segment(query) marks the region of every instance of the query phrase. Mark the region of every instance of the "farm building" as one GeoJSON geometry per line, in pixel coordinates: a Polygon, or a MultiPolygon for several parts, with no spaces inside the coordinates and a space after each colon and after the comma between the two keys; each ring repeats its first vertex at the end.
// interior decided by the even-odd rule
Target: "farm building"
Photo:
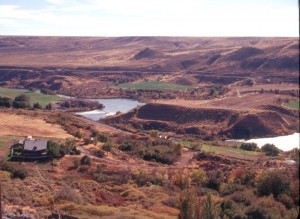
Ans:
{"type": "Polygon", "coordinates": [[[18,158],[27,159],[25,158],[32,159],[38,159],[48,157],[50,156],[46,154],[48,153],[47,145],[48,141],[46,140],[36,140],[34,139],[30,136],[23,140],[18,141],[17,143],[11,146],[11,154],[10,152],[11,158],[18,158]]]}
{"type": "Polygon", "coordinates": [[[43,155],[47,153],[47,141],[45,140],[25,140],[24,145],[23,153],[21,154],[25,155],[27,154],[34,155],[43,155]]]}

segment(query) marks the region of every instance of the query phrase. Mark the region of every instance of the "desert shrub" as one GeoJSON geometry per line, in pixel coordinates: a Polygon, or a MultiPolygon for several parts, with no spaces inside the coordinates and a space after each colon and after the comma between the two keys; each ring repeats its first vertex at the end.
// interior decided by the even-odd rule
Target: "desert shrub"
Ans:
{"type": "Polygon", "coordinates": [[[107,134],[101,133],[97,133],[96,138],[98,141],[104,143],[109,141],[109,138],[107,134]]]}
{"type": "Polygon", "coordinates": [[[204,171],[201,169],[193,169],[191,172],[190,176],[191,180],[192,183],[198,186],[200,186],[204,184],[206,182],[207,178],[205,171],[204,171]]]}
{"type": "Polygon", "coordinates": [[[223,183],[220,187],[220,194],[223,196],[229,195],[237,191],[242,191],[244,190],[244,186],[234,183],[223,183]]]}
{"type": "Polygon", "coordinates": [[[75,137],[80,138],[80,139],[84,137],[84,134],[78,130],[74,133],[74,135],[75,137]]]}
{"type": "Polygon", "coordinates": [[[112,150],[113,146],[111,142],[107,142],[103,144],[102,149],[105,151],[110,152],[112,150]]]}
{"type": "Polygon", "coordinates": [[[268,156],[278,156],[278,155],[280,151],[275,145],[271,144],[265,144],[265,145],[261,147],[262,152],[265,152],[265,155],[268,156]]]}
{"type": "Polygon", "coordinates": [[[286,214],[287,212],[284,206],[280,203],[274,200],[275,199],[271,196],[267,197],[264,197],[259,199],[246,209],[246,214],[249,218],[254,219],[268,219],[272,218],[279,219],[283,218],[286,214]]]}
{"type": "Polygon", "coordinates": [[[247,190],[243,191],[237,191],[230,195],[230,199],[238,203],[242,203],[246,206],[248,206],[252,204],[256,198],[256,197],[251,190],[247,190]]]}
{"type": "Polygon", "coordinates": [[[130,141],[124,141],[123,143],[119,145],[119,149],[123,151],[133,151],[134,147],[135,147],[135,143],[130,141]]]}
{"type": "Polygon", "coordinates": [[[215,191],[219,191],[219,188],[221,184],[221,180],[220,178],[221,176],[219,171],[211,171],[207,173],[208,179],[207,177],[206,187],[212,189],[217,190],[215,191]]]}
{"type": "Polygon", "coordinates": [[[92,161],[90,157],[85,155],[85,156],[82,157],[80,161],[81,165],[91,165],[92,163],[92,161]]]}
{"type": "Polygon", "coordinates": [[[11,177],[14,178],[25,179],[27,176],[27,172],[24,170],[14,170],[12,173],[11,177]]]}
{"type": "Polygon", "coordinates": [[[236,209],[236,205],[232,200],[228,199],[223,199],[220,204],[221,210],[221,214],[219,215],[223,218],[226,217],[233,218],[234,214],[235,216],[236,209]]]}
{"type": "Polygon", "coordinates": [[[119,194],[124,197],[128,200],[133,201],[138,201],[142,199],[145,199],[146,198],[145,194],[141,191],[137,189],[133,188],[131,188],[129,189],[124,191],[119,194]]]}
{"type": "Polygon", "coordinates": [[[158,135],[158,131],[156,130],[151,130],[150,132],[150,136],[153,137],[157,137],[158,135]]]}
{"type": "Polygon", "coordinates": [[[285,194],[280,194],[277,199],[277,200],[283,204],[287,209],[291,209],[293,206],[293,199],[287,195],[285,194]]]}
{"type": "Polygon", "coordinates": [[[184,191],[180,194],[179,203],[179,209],[180,211],[178,217],[180,219],[200,219],[200,206],[199,199],[195,190],[193,189],[189,189],[184,191]]]}
{"type": "Polygon", "coordinates": [[[76,191],[70,187],[69,186],[65,186],[62,188],[55,194],[54,199],[54,200],[58,202],[61,201],[68,201],[73,202],[78,204],[82,204],[83,203],[83,199],[81,195],[76,191]]]}
{"type": "Polygon", "coordinates": [[[81,163],[80,159],[75,159],[74,161],[73,159],[73,164],[75,168],[78,168],[79,167],[81,163]]]}
{"type": "Polygon", "coordinates": [[[241,183],[239,184],[246,185],[251,185],[253,184],[253,180],[255,177],[255,172],[251,170],[247,170],[243,169],[239,168],[241,169],[236,169],[232,171],[231,171],[228,182],[241,183]]]}
{"type": "Polygon", "coordinates": [[[181,155],[183,150],[183,145],[180,143],[176,144],[176,145],[174,149],[174,153],[178,155],[181,155]]]}
{"type": "Polygon", "coordinates": [[[240,212],[236,212],[233,216],[232,218],[235,219],[248,219],[248,217],[244,214],[246,213],[240,212]]]}
{"type": "Polygon", "coordinates": [[[87,145],[93,143],[93,140],[91,138],[87,137],[86,136],[83,140],[85,145],[87,145]]]}
{"type": "Polygon", "coordinates": [[[242,143],[240,147],[240,149],[250,151],[255,151],[257,147],[257,144],[255,143],[242,143]]]}
{"type": "Polygon", "coordinates": [[[299,205],[299,181],[298,179],[293,181],[290,184],[290,196],[293,200],[295,205],[299,205]]]}
{"type": "Polygon", "coordinates": [[[284,172],[277,170],[272,170],[260,174],[257,178],[256,181],[256,185],[257,191],[259,196],[266,196],[272,194],[273,194],[275,198],[279,196],[280,194],[285,193],[289,191],[289,180],[285,173],[284,172]]]}

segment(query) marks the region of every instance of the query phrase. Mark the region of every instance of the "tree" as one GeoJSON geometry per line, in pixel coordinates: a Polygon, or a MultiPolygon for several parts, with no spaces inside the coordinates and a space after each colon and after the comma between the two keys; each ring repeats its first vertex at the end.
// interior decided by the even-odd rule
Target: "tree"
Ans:
{"type": "Polygon", "coordinates": [[[60,145],[56,142],[50,140],[47,145],[48,153],[54,157],[56,157],[60,155],[60,149],[61,149],[60,145]]]}
{"type": "Polygon", "coordinates": [[[45,108],[48,110],[52,110],[52,104],[50,102],[48,105],[47,104],[45,108]]]}
{"type": "Polygon", "coordinates": [[[264,154],[267,156],[278,156],[278,155],[280,151],[275,145],[271,144],[264,144],[266,145],[262,146],[261,150],[266,153],[264,154]]]}
{"type": "Polygon", "coordinates": [[[207,194],[206,200],[204,201],[202,218],[205,219],[217,219],[218,217],[218,211],[214,203],[211,198],[211,194],[209,194],[211,193],[207,194]]]}
{"type": "Polygon", "coordinates": [[[34,103],[33,106],[34,109],[42,109],[42,108],[41,104],[37,102],[38,103],[34,103]]]}
{"type": "Polygon", "coordinates": [[[15,101],[28,102],[30,101],[30,97],[24,94],[22,94],[20,95],[15,97],[15,101]]]}
{"type": "Polygon", "coordinates": [[[13,107],[16,108],[29,108],[30,106],[30,97],[26,96],[25,94],[21,94],[21,95],[15,97],[14,101],[13,102],[13,107]]]}
{"type": "Polygon", "coordinates": [[[267,196],[271,194],[276,198],[281,194],[289,191],[289,181],[288,177],[284,174],[284,172],[277,170],[270,170],[272,171],[265,172],[259,175],[256,180],[256,186],[258,194],[258,195],[263,196],[267,196]]]}
{"type": "Polygon", "coordinates": [[[253,151],[255,151],[257,148],[257,144],[255,143],[242,143],[240,147],[242,150],[253,151]]]}
{"type": "Polygon", "coordinates": [[[8,108],[12,107],[12,101],[13,103],[12,99],[11,99],[7,97],[1,97],[0,95],[0,108],[1,106],[4,107],[8,108]]]}
{"type": "Polygon", "coordinates": [[[200,206],[198,197],[196,192],[195,189],[190,189],[183,191],[180,196],[179,205],[180,212],[178,218],[181,219],[200,219],[200,206]]]}

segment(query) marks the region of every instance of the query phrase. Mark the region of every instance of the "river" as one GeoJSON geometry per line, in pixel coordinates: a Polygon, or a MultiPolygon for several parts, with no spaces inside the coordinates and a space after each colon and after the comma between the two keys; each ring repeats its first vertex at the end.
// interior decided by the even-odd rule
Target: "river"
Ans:
{"type": "Polygon", "coordinates": [[[89,119],[96,121],[111,115],[115,115],[118,112],[125,113],[133,109],[138,106],[144,105],[144,103],[139,102],[136,100],[121,98],[114,98],[112,99],[90,99],[88,100],[96,101],[104,105],[104,109],[100,110],[94,110],[90,111],[78,112],[75,114],[81,115],[89,119]]]}
{"type": "Polygon", "coordinates": [[[245,140],[231,140],[229,141],[247,142],[251,143],[255,143],[260,147],[268,143],[271,144],[273,144],[278,148],[284,151],[288,151],[293,149],[294,148],[299,148],[299,143],[300,135],[299,133],[295,133],[291,135],[273,137],[267,138],[261,138],[245,140]]]}

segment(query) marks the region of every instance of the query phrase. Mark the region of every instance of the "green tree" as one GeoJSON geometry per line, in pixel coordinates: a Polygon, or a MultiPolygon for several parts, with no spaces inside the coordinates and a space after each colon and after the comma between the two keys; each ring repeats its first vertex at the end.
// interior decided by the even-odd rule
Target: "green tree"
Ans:
{"type": "Polygon", "coordinates": [[[12,99],[11,99],[7,97],[1,97],[0,95],[0,107],[4,107],[8,108],[12,107],[12,103],[13,103],[12,99]]]}
{"type": "Polygon", "coordinates": [[[47,144],[48,152],[48,153],[54,157],[58,157],[60,155],[60,151],[61,147],[58,143],[50,140],[50,142],[49,140],[47,144]]]}
{"type": "Polygon", "coordinates": [[[263,196],[267,196],[271,194],[276,198],[281,194],[283,193],[287,193],[289,190],[289,181],[288,177],[284,174],[284,172],[277,170],[270,170],[272,171],[265,172],[259,175],[256,180],[256,186],[258,194],[258,195],[263,196]]]}
{"type": "Polygon", "coordinates": [[[265,144],[265,145],[261,147],[261,150],[266,153],[264,154],[267,156],[278,156],[278,155],[280,151],[275,145],[271,144],[265,144]]]}
{"type": "Polygon", "coordinates": [[[33,106],[34,109],[42,109],[42,108],[41,104],[37,102],[38,103],[34,103],[33,106]]]}
{"type": "Polygon", "coordinates": [[[257,144],[255,143],[242,143],[240,147],[242,150],[253,151],[255,151],[257,148],[257,144]]]}

